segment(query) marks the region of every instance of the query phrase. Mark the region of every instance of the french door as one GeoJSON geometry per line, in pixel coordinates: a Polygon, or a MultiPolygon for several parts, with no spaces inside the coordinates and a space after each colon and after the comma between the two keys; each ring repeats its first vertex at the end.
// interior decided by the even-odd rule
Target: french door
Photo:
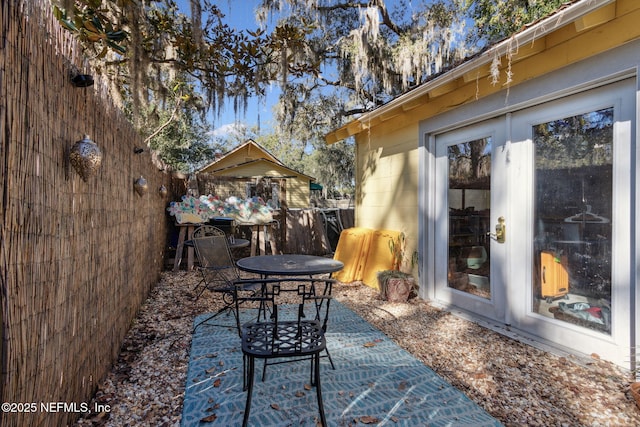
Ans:
{"type": "Polygon", "coordinates": [[[562,347],[585,354],[594,353],[623,365],[629,361],[632,286],[636,286],[632,258],[632,192],[635,187],[633,131],[635,124],[635,79],[628,79],[582,93],[503,115],[497,118],[435,136],[435,177],[433,203],[436,223],[434,229],[434,293],[436,300],[458,307],[482,317],[512,325],[516,328],[562,347]]]}
{"type": "Polygon", "coordinates": [[[437,235],[435,245],[435,299],[478,313],[496,320],[505,320],[507,302],[505,288],[506,284],[506,243],[508,238],[506,161],[504,119],[495,119],[480,124],[449,132],[436,137],[436,164],[435,207],[438,224],[435,228],[437,235]],[[495,225],[503,230],[496,232],[495,225]]]}

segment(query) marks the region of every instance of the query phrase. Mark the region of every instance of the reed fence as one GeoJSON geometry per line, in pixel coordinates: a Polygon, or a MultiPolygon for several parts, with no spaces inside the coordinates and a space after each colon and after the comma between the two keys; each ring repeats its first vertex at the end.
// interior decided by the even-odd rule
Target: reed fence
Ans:
{"type": "Polygon", "coordinates": [[[0,289],[2,321],[0,401],[14,404],[0,411],[0,426],[37,426],[68,425],[76,419],[95,391],[98,381],[107,373],[118,354],[121,343],[140,306],[157,280],[162,269],[169,223],[165,208],[172,195],[162,198],[157,189],[163,184],[177,194],[184,194],[184,183],[154,166],[149,153],[134,154],[134,146],[142,146],[142,140],[112,101],[99,75],[95,75],[96,85],[78,89],[70,83],[71,72],[78,70],[91,73],[77,45],[53,18],[49,0],[3,0],[0,4],[0,289]],[[86,133],[103,151],[102,165],[97,175],[84,182],[68,163],[69,148],[86,133]],[[149,193],[140,197],[133,189],[134,180],[143,175],[149,183],[149,193]]]}

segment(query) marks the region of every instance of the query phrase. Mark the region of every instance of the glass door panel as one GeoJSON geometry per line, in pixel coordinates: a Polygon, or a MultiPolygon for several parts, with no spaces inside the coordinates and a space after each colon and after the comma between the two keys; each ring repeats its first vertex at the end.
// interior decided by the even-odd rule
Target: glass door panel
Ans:
{"type": "Polygon", "coordinates": [[[449,214],[448,257],[448,287],[488,299],[491,299],[490,272],[490,248],[487,232],[489,228],[491,201],[491,163],[492,137],[487,137],[448,146],[448,203],[447,210],[449,214]]]}
{"type": "Polygon", "coordinates": [[[535,158],[534,227],[533,273],[532,288],[533,312],[604,333],[611,334],[611,286],[613,155],[613,135],[614,109],[612,107],[533,125],[533,138],[535,158]]]}
{"type": "Polygon", "coordinates": [[[492,119],[479,124],[439,134],[434,138],[435,168],[435,181],[432,196],[434,208],[434,216],[437,220],[433,234],[434,299],[497,321],[504,321],[507,304],[505,290],[507,249],[509,239],[500,241],[488,232],[495,229],[501,217],[508,217],[506,206],[508,189],[507,168],[508,150],[505,146],[504,119],[492,119]]]}

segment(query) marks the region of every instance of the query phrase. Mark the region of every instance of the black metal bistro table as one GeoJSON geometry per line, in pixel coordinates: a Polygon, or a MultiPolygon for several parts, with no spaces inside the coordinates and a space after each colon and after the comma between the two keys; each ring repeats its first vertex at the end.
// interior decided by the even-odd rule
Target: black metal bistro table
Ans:
{"type": "Polygon", "coordinates": [[[345,266],[341,261],[319,256],[291,254],[284,255],[266,255],[243,258],[237,261],[238,268],[244,271],[259,274],[264,277],[271,276],[310,276],[331,273],[339,271],[345,266]]]}

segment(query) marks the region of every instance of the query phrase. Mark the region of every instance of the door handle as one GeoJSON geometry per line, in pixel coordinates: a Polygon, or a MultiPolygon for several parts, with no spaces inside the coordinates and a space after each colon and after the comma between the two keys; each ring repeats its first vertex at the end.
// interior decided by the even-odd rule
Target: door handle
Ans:
{"type": "Polygon", "coordinates": [[[506,229],[505,220],[503,216],[498,217],[498,224],[496,224],[495,228],[496,232],[494,233],[488,232],[490,233],[486,233],[493,238],[499,243],[505,243],[506,235],[506,229]]]}

